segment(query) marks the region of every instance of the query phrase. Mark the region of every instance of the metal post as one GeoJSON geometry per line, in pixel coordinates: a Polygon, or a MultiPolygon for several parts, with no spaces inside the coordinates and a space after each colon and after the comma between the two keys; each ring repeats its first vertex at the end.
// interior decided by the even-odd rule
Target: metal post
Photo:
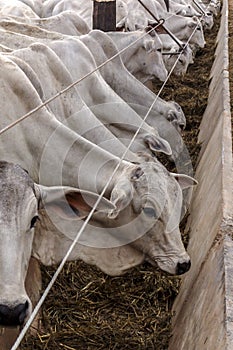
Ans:
{"type": "MultiPolygon", "coordinates": [[[[179,42],[175,36],[174,37],[173,33],[162,24],[163,25],[161,25],[163,29],[178,45],[182,50],[183,48],[183,47],[179,42]]],[[[155,20],[157,23],[158,24],[159,22],[159,18],[158,20],[155,16],[147,7],[141,0],[138,0],[138,1],[146,10],[155,20]]]]}
{"type": "Polygon", "coordinates": [[[109,31],[116,31],[116,0],[94,0],[93,9],[93,29],[98,29],[106,32],[109,31]]]}
{"type": "Polygon", "coordinates": [[[194,0],[193,1],[194,3],[202,13],[204,15],[206,15],[206,13],[204,9],[194,0]]]}

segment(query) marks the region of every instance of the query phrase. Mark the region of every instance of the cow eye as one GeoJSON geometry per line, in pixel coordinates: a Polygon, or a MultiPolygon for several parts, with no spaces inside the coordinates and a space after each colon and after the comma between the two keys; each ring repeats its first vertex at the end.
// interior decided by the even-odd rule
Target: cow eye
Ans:
{"type": "Polygon", "coordinates": [[[156,218],[156,212],[154,208],[150,207],[147,207],[143,208],[143,212],[147,215],[146,216],[153,218],[151,217],[156,218]]]}
{"type": "Polygon", "coordinates": [[[37,220],[39,219],[39,216],[34,216],[31,221],[30,229],[34,228],[37,220]]]}

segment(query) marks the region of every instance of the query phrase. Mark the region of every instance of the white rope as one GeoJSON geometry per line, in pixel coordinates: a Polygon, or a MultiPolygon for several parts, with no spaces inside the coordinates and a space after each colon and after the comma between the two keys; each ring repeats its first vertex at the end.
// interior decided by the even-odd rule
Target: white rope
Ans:
{"type": "MultiPolygon", "coordinates": [[[[81,235],[85,229],[95,211],[106,190],[113,178],[116,172],[120,166],[128,151],[132,145],[141,129],[146,121],[147,118],[159,97],[164,87],[168,81],[177,63],[182,52],[181,52],[174,64],[166,79],[162,85],[156,97],[137,130],[119,161],[112,174],[103,189],[98,198],[98,199],[87,217],[81,228],[77,234],[76,237],[61,262],[53,276],[36,306],[32,312],[29,318],[21,332],[15,342],[11,349],[12,350],[16,350],[22,341],[25,335],[45,300],[49,292],[53,286],[56,280],[68,259],[71,253],[78,241],[81,235]]],[[[193,32],[185,46],[186,47],[189,41],[194,33],[196,29],[196,27],[193,32]]]]}

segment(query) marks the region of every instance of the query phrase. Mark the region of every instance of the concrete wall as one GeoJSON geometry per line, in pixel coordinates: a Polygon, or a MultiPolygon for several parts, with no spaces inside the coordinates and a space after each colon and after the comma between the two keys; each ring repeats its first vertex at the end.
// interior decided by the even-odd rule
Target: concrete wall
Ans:
{"type": "Polygon", "coordinates": [[[195,177],[200,183],[194,191],[187,228],[190,234],[190,239],[188,250],[192,260],[191,270],[183,277],[180,292],[174,304],[175,315],[173,325],[173,335],[170,341],[169,350],[228,350],[233,349],[233,219],[232,182],[232,148],[229,86],[228,57],[228,4],[227,0],[223,4],[220,30],[217,39],[216,57],[211,71],[208,106],[204,114],[200,128],[199,139],[202,145],[195,177]]]}

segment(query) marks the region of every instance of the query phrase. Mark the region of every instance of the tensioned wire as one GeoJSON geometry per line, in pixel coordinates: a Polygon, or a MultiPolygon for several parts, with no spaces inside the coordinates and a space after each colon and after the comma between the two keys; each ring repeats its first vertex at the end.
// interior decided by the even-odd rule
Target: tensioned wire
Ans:
{"type": "MultiPolygon", "coordinates": [[[[47,286],[25,325],[19,335],[11,349],[12,350],[17,350],[17,349],[40,309],[46,298],[49,292],[53,286],[56,280],[63,268],[80,237],[92,217],[106,190],[125,157],[128,151],[132,145],[151,111],[170,77],[182,53],[182,50],[176,60],[173,66],[166,79],[162,85],[156,97],[141,123],[122,156],[121,157],[111,176],[104,187],[92,209],[88,215],[81,228],[78,232],[75,238],[50,281],[47,286]]],[[[59,96],[102,67],[107,63],[116,57],[146,35],[144,35],[126,48],[122,50],[100,65],[94,70],[82,78],[72,84],[48,100],[44,103],[22,117],[16,121],[20,122],[28,117],[36,111],[41,108],[54,99],[59,96]]],[[[189,39],[186,43],[184,49],[188,44],[195,32],[198,25],[198,22],[197,25],[194,29],[189,39]]],[[[0,131],[0,135],[4,132],[15,125],[11,125],[0,131]]],[[[156,28],[157,26],[146,33],[147,34],[156,28]]],[[[159,22],[158,26],[161,24],[159,22]]]]}

